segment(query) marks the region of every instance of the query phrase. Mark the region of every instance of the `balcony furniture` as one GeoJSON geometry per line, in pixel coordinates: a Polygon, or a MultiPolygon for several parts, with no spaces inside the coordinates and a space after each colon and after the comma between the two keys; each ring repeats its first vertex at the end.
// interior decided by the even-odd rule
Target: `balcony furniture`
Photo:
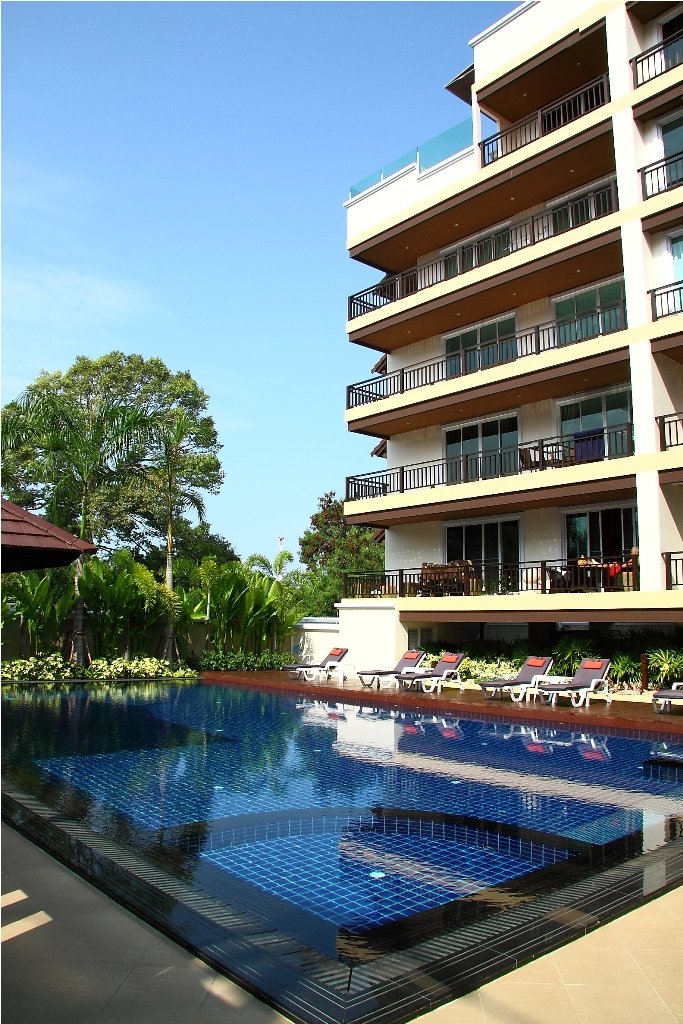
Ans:
{"type": "Polygon", "coordinates": [[[547,568],[548,590],[549,593],[565,592],[571,591],[573,587],[572,573],[568,569],[549,567],[547,568]]]}
{"type": "Polygon", "coordinates": [[[308,664],[304,663],[287,665],[282,668],[295,678],[302,678],[307,681],[322,680],[329,680],[332,673],[336,668],[338,672],[340,682],[344,683],[344,674],[339,664],[348,652],[347,648],[335,647],[318,664],[308,664]]]}
{"type": "Polygon", "coordinates": [[[382,681],[388,681],[398,688],[398,676],[414,674],[426,656],[426,652],[418,650],[408,650],[394,668],[387,669],[377,668],[369,670],[357,670],[357,674],[364,687],[371,687],[375,682],[379,690],[382,681]]]}
{"type": "Polygon", "coordinates": [[[415,674],[405,675],[398,678],[399,687],[402,685],[409,688],[413,687],[427,693],[431,693],[436,689],[440,694],[443,683],[449,680],[454,680],[459,684],[461,692],[465,687],[460,677],[459,668],[465,657],[464,653],[457,653],[445,652],[433,669],[424,671],[418,670],[415,674]]]}
{"type": "Polygon", "coordinates": [[[670,689],[662,690],[655,692],[652,696],[653,707],[656,713],[670,712],[672,702],[683,700],[683,681],[673,682],[670,689]]]}
{"type": "Polygon", "coordinates": [[[515,702],[520,702],[526,697],[527,689],[535,685],[537,681],[545,677],[552,667],[553,657],[529,657],[519,671],[517,677],[513,680],[480,681],[479,684],[485,696],[490,699],[496,696],[502,697],[503,693],[509,693],[511,698],[515,702]]]}
{"type": "Polygon", "coordinates": [[[591,696],[603,692],[609,705],[612,699],[609,688],[608,675],[611,664],[610,659],[597,659],[583,658],[573,677],[563,676],[548,676],[526,691],[526,699],[540,695],[545,702],[555,706],[558,696],[568,696],[573,707],[589,706],[591,696]]]}
{"type": "Polygon", "coordinates": [[[421,596],[442,596],[465,595],[470,596],[481,592],[481,582],[471,561],[455,560],[446,564],[424,563],[421,570],[419,590],[421,596]]]}

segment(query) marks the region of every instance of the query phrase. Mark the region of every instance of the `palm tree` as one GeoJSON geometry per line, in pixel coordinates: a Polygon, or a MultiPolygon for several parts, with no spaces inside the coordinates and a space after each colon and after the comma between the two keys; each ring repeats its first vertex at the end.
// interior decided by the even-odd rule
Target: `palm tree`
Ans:
{"type": "MultiPolygon", "coordinates": [[[[36,394],[29,390],[3,410],[3,448],[6,454],[30,450],[34,459],[39,461],[45,490],[44,496],[47,516],[55,523],[73,529],[77,519],[79,539],[92,542],[106,533],[106,527],[97,513],[98,501],[122,480],[139,457],[141,445],[149,435],[151,417],[142,409],[129,407],[101,396],[87,396],[81,400],[62,394],[36,394]]],[[[81,666],[84,662],[83,602],[77,601],[74,611],[74,660],[81,666]]],[[[76,564],[75,581],[76,595],[83,563],[81,557],[76,564]]]]}
{"type": "MultiPolygon", "coordinates": [[[[166,541],[165,585],[169,593],[173,591],[174,528],[178,518],[189,509],[197,513],[200,523],[205,521],[205,505],[198,488],[217,490],[219,478],[207,485],[207,457],[203,449],[207,441],[202,432],[208,421],[196,422],[184,410],[176,408],[155,417],[153,422],[151,451],[144,470],[144,478],[148,487],[160,497],[162,503],[166,541]]],[[[173,622],[169,615],[164,643],[164,656],[172,660],[174,647],[173,622]]]]}

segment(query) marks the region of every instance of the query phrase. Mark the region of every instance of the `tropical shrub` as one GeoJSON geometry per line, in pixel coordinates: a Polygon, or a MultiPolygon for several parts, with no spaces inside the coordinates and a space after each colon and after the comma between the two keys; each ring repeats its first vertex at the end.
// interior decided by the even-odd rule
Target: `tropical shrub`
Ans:
{"type": "Polygon", "coordinates": [[[59,654],[33,656],[27,659],[14,659],[3,662],[2,667],[3,682],[13,682],[43,680],[67,680],[73,678],[75,665],[67,661],[59,654]]]}
{"type": "Polygon", "coordinates": [[[582,659],[598,656],[595,647],[595,642],[591,636],[580,637],[562,637],[556,645],[553,654],[554,661],[552,670],[554,674],[573,676],[579,666],[582,659]]]}
{"type": "Polygon", "coordinates": [[[615,654],[612,660],[610,671],[610,680],[619,687],[632,687],[640,683],[642,675],[640,659],[631,653],[625,652],[615,654]]]}
{"type": "Polygon", "coordinates": [[[127,660],[120,658],[109,660],[102,658],[94,659],[85,671],[85,677],[92,680],[176,678],[196,677],[197,673],[182,663],[176,663],[172,665],[166,660],[150,657],[140,657],[127,660]]]}
{"type": "Polygon", "coordinates": [[[211,651],[204,654],[199,661],[200,670],[207,671],[257,671],[280,670],[287,664],[293,662],[291,653],[264,651],[258,654],[252,652],[236,651],[211,651]]]}
{"type": "Polygon", "coordinates": [[[656,685],[665,685],[673,681],[683,679],[683,651],[679,650],[663,648],[656,648],[648,652],[648,666],[650,681],[656,685]]]}

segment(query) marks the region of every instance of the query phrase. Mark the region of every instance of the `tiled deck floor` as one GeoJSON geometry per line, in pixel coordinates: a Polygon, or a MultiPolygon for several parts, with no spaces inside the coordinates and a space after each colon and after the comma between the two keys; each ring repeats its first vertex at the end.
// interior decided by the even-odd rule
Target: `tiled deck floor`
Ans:
{"type": "MultiPolygon", "coordinates": [[[[3,941],[2,1010],[13,1024],[286,1024],[287,1019],[139,920],[4,824],[2,828],[2,894],[22,892],[27,896],[3,910],[3,925],[15,924],[40,912],[51,919],[3,941]]],[[[588,1024],[674,1024],[683,1022],[683,888],[679,888],[576,941],[419,1018],[421,1024],[588,1024]]]]}

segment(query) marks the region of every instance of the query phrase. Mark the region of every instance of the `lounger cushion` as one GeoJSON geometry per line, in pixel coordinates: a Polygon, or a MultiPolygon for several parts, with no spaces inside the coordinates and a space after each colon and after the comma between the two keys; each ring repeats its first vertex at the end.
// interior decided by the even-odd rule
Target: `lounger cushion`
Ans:
{"type": "Polygon", "coordinates": [[[581,667],[584,669],[593,670],[602,670],[605,663],[604,658],[599,660],[584,660],[584,661],[581,667]]]}

